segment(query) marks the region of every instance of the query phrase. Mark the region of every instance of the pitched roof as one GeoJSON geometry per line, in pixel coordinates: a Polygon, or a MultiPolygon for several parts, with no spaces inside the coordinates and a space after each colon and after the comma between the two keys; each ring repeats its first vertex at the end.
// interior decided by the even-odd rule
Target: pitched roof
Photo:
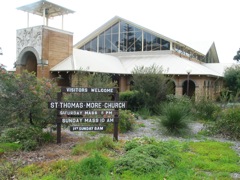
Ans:
{"type": "Polygon", "coordinates": [[[78,70],[93,72],[109,73],[116,74],[128,74],[124,68],[123,67],[120,61],[116,57],[104,54],[97,53],[78,49],[73,48],[73,55],[67,58],[52,68],[51,69],[50,71],[80,71],[78,70]]]}
{"type": "Polygon", "coordinates": [[[139,25],[130,21],[125,19],[118,16],[115,16],[97,29],[81,40],[74,45],[74,48],[79,48],[85,44],[90,41],[103,32],[115,24],[120,21],[123,21],[136,27],[156,36],[161,38],[170,42],[172,42],[180,46],[195,52],[203,56],[205,56],[204,54],[182,43],[178,41],[172,39],[163,35],[153,31],[149,29],[139,25]]]}
{"type": "Polygon", "coordinates": [[[223,77],[224,68],[224,64],[216,63],[208,64],[210,63],[202,63],[189,60],[176,55],[172,53],[172,51],[145,52],[139,52],[117,53],[113,53],[109,55],[93,52],[73,48],[73,55],[67,58],[49,70],[54,72],[69,71],[79,71],[79,70],[92,72],[96,72],[116,74],[131,74],[135,67],[139,66],[143,66],[148,67],[154,65],[156,65],[163,68],[164,74],[175,75],[187,75],[186,69],[191,69],[191,75],[202,75],[219,77],[223,77]]]}

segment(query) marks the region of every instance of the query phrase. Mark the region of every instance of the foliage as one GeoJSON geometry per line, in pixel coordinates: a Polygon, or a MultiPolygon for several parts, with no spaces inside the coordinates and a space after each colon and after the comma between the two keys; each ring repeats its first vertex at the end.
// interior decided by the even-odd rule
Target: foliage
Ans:
{"type": "Polygon", "coordinates": [[[134,85],[133,84],[133,89],[137,91],[137,95],[138,101],[143,102],[143,103],[140,108],[144,107],[148,108],[152,111],[156,104],[158,104],[166,99],[166,96],[169,92],[170,94],[169,87],[171,83],[170,79],[164,76],[162,67],[160,67],[156,65],[151,65],[153,66],[147,67],[142,66],[134,68],[132,72],[134,85]]]}
{"type": "Polygon", "coordinates": [[[24,127],[18,126],[20,127],[6,129],[3,133],[0,138],[0,141],[3,142],[18,143],[21,145],[21,149],[29,151],[30,150],[35,150],[38,146],[47,141],[53,140],[53,138],[49,138],[50,134],[47,132],[43,132],[42,129],[36,127],[30,126],[26,127],[25,125],[24,127]]]}
{"type": "Polygon", "coordinates": [[[11,163],[6,161],[0,161],[0,179],[3,180],[8,179],[6,180],[11,179],[13,179],[14,178],[17,171],[21,166],[20,162],[15,163],[11,163]]]}
{"type": "Polygon", "coordinates": [[[240,89],[240,66],[238,65],[234,65],[230,67],[225,70],[224,75],[224,83],[226,84],[224,84],[227,89],[233,94],[234,97],[240,89]]]}
{"type": "Polygon", "coordinates": [[[164,103],[158,104],[155,108],[155,113],[159,115],[159,119],[157,119],[158,124],[159,122],[160,127],[165,127],[168,133],[177,135],[182,133],[188,130],[188,120],[193,117],[192,114],[192,103],[190,98],[186,96],[167,95],[167,99],[164,103]]]}
{"type": "Polygon", "coordinates": [[[150,117],[151,115],[151,110],[150,112],[149,108],[145,107],[142,108],[137,111],[137,112],[141,118],[146,119],[150,117]]]}
{"type": "Polygon", "coordinates": [[[81,143],[75,146],[72,150],[72,154],[74,155],[78,155],[85,154],[91,152],[93,152],[95,150],[99,151],[106,150],[111,150],[116,148],[117,147],[117,143],[113,141],[113,139],[108,136],[101,136],[101,137],[93,141],[89,141],[87,142],[81,143]]]}
{"type": "MultiPolygon", "coordinates": [[[[62,160],[51,162],[46,162],[28,165],[18,170],[18,174],[13,173],[11,177],[15,176],[15,178],[24,180],[33,179],[89,179],[98,180],[127,179],[153,180],[158,179],[232,179],[230,172],[231,173],[239,173],[239,162],[240,158],[236,152],[231,148],[232,144],[231,143],[211,141],[202,141],[198,142],[194,141],[159,141],[154,138],[142,137],[144,138],[135,138],[126,142],[124,147],[124,142],[120,140],[121,146],[126,150],[116,149],[116,145],[113,150],[121,153],[115,154],[115,156],[106,151],[104,156],[100,153],[97,147],[97,143],[91,145],[91,150],[88,150],[90,157],[86,153],[76,159],[76,156],[72,157],[76,160],[62,160]],[[97,153],[93,151],[98,151],[97,153]]],[[[81,146],[88,146],[88,142],[81,146]]],[[[0,168],[1,170],[2,163],[0,163],[0,168]]]]}
{"type": "Polygon", "coordinates": [[[116,173],[121,174],[128,171],[136,175],[141,175],[151,173],[155,173],[160,170],[166,171],[175,167],[176,165],[181,159],[177,152],[178,152],[177,148],[172,145],[174,144],[168,143],[160,143],[156,144],[147,143],[149,144],[144,144],[135,147],[133,146],[121,157],[116,161],[115,165],[115,169],[116,173]]]}
{"type": "Polygon", "coordinates": [[[232,107],[234,108],[229,108],[225,109],[220,113],[217,115],[219,116],[215,123],[211,124],[213,125],[208,125],[209,131],[212,134],[219,134],[225,137],[233,139],[240,139],[240,111],[239,107],[232,107]]]}
{"type": "Polygon", "coordinates": [[[216,103],[216,102],[202,98],[203,99],[195,100],[194,107],[195,113],[198,118],[205,120],[210,120],[215,121],[216,119],[216,114],[218,114],[219,113],[221,109],[216,103]]]}
{"type": "MultiPolygon", "coordinates": [[[[129,110],[119,110],[119,116],[118,131],[122,133],[126,133],[128,131],[133,130],[134,126],[136,123],[134,114],[129,110]]],[[[107,127],[106,132],[110,133],[111,132],[112,134],[113,130],[113,125],[114,125],[112,122],[111,124],[107,124],[107,127]]]]}
{"type": "Polygon", "coordinates": [[[142,98],[138,98],[141,96],[138,95],[138,91],[126,91],[124,92],[120,92],[120,96],[119,97],[120,101],[127,101],[127,109],[128,109],[135,112],[141,107],[143,106],[141,105],[145,103],[144,102],[142,98]]]}
{"type": "Polygon", "coordinates": [[[9,152],[14,151],[21,149],[21,144],[17,143],[0,143],[0,156],[1,154],[1,153],[5,152],[9,152]]]}
{"type": "Polygon", "coordinates": [[[203,142],[192,142],[188,143],[189,147],[187,152],[183,154],[184,159],[186,159],[186,164],[190,165],[190,166],[194,165],[194,169],[200,169],[203,171],[208,171],[229,172],[239,172],[239,166],[238,161],[239,163],[240,158],[235,151],[231,148],[232,144],[231,143],[211,141],[205,141],[203,142]]]}
{"type": "Polygon", "coordinates": [[[97,152],[96,152],[91,156],[86,158],[72,166],[66,176],[68,180],[69,179],[104,179],[104,176],[111,172],[109,172],[109,171],[111,164],[109,159],[105,158],[97,152]]]}
{"type": "Polygon", "coordinates": [[[161,125],[167,129],[168,133],[176,135],[179,134],[183,133],[184,131],[188,129],[188,121],[191,115],[191,110],[188,106],[184,106],[182,102],[177,103],[173,102],[165,102],[159,106],[160,118],[158,121],[160,125],[161,125]]]}
{"type": "Polygon", "coordinates": [[[237,52],[237,54],[232,58],[238,62],[239,60],[240,62],[240,48],[237,52]]]}
{"type": "Polygon", "coordinates": [[[1,107],[0,116],[0,125],[12,125],[33,124],[40,127],[45,127],[54,120],[54,111],[48,109],[47,102],[55,99],[57,88],[56,84],[52,80],[46,79],[38,79],[35,74],[24,71],[22,74],[17,74],[17,75],[4,72],[5,71],[0,71],[0,109],[1,107]]]}

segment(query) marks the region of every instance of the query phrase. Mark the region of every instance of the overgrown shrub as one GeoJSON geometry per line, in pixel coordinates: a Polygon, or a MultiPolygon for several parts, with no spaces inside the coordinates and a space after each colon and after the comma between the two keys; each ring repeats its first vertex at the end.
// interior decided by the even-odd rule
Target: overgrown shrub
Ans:
{"type": "Polygon", "coordinates": [[[153,111],[155,106],[166,99],[166,95],[171,93],[173,92],[169,90],[172,89],[168,86],[172,86],[171,79],[171,77],[168,77],[164,76],[164,69],[160,66],[153,64],[154,65],[148,67],[143,66],[135,67],[132,72],[133,80],[134,84],[133,86],[133,90],[135,90],[139,93],[137,93],[137,98],[143,100],[142,103],[141,107],[147,107],[152,113],[153,111]]]}
{"type": "Polygon", "coordinates": [[[43,132],[42,129],[38,128],[39,127],[27,126],[29,127],[23,126],[25,127],[19,127],[6,129],[2,134],[0,138],[0,142],[8,142],[12,143],[13,142],[21,144],[22,146],[21,148],[24,150],[34,150],[40,145],[45,142],[48,142],[53,140],[53,138],[48,137],[51,136],[48,132],[43,132]]]}
{"type": "Polygon", "coordinates": [[[141,175],[151,173],[153,173],[160,170],[168,170],[176,166],[177,162],[181,159],[177,153],[175,152],[179,151],[173,146],[169,144],[165,143],[160,143],[156,144],[143,144],[139,146],[133,147],[129,150],[126,153],[126,154],[118,159],[115,164],[115,169],[116,173],[122,174],[126,172],[130,172],[133,174],[137,175],[141,175]]]}
{"type": "MultiPolygon", "coordinates": [[[[124,133],[133,129],[135,124],[135,117],[133,113],[129,110],[119,110],[119,118],[118,131],[122,133],[124,133]]],[[[114,132],[113,131],[113,123],[109,124],[107,124],[107,128],[106,131],[110,133],[114,132]]]]}
{"type": "Polygon", "coordinates": [[[108,174],[111,167],[111,165],[110,160],[109,160],[101,155],[97,152],[96,152],[92,155],[84,159],[78,163],[74,164],[70,169],[67,175],[66,174],[67,179],[104,179],[104,176],[108,174]]]}
{"type": "Polygon", "coordinates": [[[35,74],[24,71],[20,74],[8,73],[4,73],[0,71],[0,110],[0,125],[8,126],[8,125],[16,127],[16,126],[30,124],[36,126],[42,127],[42,128],[46,127],[48,123],[53,123],[55,119],[55,111],[48,109],[47,102],[51,101],[56,99],[56,93],[58,90],[56,83],[52,80],[47,79],[43,78],[42,79],[38,79],[35,74]]]}
{"type": "Polygon", "coordinates": [[[7,180],[14,179],[15,176],[17,172],[17,170],[21,167],[21,163],[20,162],[14,163],[9,162],[5,161],[0,161],[0,179],[3,180],[7,180]]]}
{"type": "Polygon", "coordinates": [[[233,108],[229,108],[222,111],[219,115],[218,119],[210,126],[208,126],[209,132],[212,134],[219,134],[227,138],[234,139],[240,139],[240,111],[239,107],[235,107],[233,108]]]}
{"type": "Polygon", "coordinates": [[[215,121],[216,119],[216,118],[215,114],[220,112],[221,108],[214,102],[210,100],[207,100],[203,98],[197,101],[195,101],[194,106],[194,110],[196,114],[197,117],[203,120],[210,120],[215,121]]]}
{"type": "Polygon", "coordinates": [[[191,116],[191,110],[188,106],[184,106],[182,102],[178,103],[174,102],[168,102],[161,104],[159,107],[160,116],[158,120],[159,124],[166,128],[167,132],[168,132],[171,134],[180,134],[188,130],[188,122],[191,116]]]}
{"type": "Polygon", "coordinates": [[[0,143],[0,155],[2,151],[3,152],[15,151],[19,149],[21,149],[21,145],[18,143],[0,143]]]}
{"type": "Polygon", "coordinates": [[[112,141],[114,140],[108,136],[102,136],[97,139],[93,141],[89,141],[83,144],[82,143],[75,146],[72,150],[72,154],[75,155],[79,155],[91,152],[94,150],[100,151],[106,149],[110,150],[115,149],[116,145],[116,142],[112,141]]]}
{"type": "Polygon", "coordinates": [[[138,98],[141,96],[138,96],[138,91],[126,91],[124,92],[120,92],[119,97],[120,101],[127,101],[127,109],[132,111],[135,112],[141,108],[142,108],[142,107],[144,103],[142,98],[138,98]]]}

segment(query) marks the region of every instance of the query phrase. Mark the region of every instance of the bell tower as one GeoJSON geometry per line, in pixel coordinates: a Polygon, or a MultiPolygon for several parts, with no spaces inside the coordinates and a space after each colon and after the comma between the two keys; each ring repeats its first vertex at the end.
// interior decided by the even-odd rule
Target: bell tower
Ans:
{"type": "Polygon", "coordinates": [[[17,8],[19,10],[27,12],[27,27],[23,29],[18,29],[16,35],[16,43],[17,41],[16,50],[16,73],[20,73],[24,70],[31,72],[35,72],[37,77],[42,78],[42,77],[51,78],[52,76],[50,72],[50,69],[63,60],[72,55],[73,45],[73,32],[63,31],[63,16],[75,12],[73,11],[53,3],[49,2],[45,0],[40,0],[40,1],[17,8]],[[43,24],[38,26],[33,27],[29,27],[29,14],[35,14],[43,17],[43,24]],[[57,16],[62,16],[62,29],[53,28],[48,26],[48,19],[57,16]]]}

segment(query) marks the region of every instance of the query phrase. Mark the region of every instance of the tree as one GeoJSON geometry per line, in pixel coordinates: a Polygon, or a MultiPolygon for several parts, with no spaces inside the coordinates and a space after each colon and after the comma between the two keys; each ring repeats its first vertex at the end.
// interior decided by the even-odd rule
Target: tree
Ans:
{"type": "Polygon", "coordinates": [[[22,74],[15,74],[7,73],[6,71],[0,70],[0,121],[0,125],[13,125],[15,126],[20,125],[29,124],[41,127],[44,127],[52,121],[56,119],[53,111],[48,109],[47,102],[56,99],[57,86],[52,80],[46,79],[38,79],[33,73],[29,73],[26,71],[22,72],[22,74]]]}
{"type": "Polygon", "coordinates": [[[132,73],[133,75],[133,83],[134,81],[133,89],[136,90],[139,100],[143,102],[142,107],[145,107],[153,111],[155,106],[166,99],[166,95],[169,94],[169,85],[171,82],[163,73],[163,68],[156,65],[153,65],[149,67],[140,66],[135,68],[134,69],[132,73]]]}
{"type": "Polygon", "coordinates": [[[225,87],[233,94],[231,95],[236,95],[237,93],[240,89],[240,67],[239,65],[235,65],[233,66],[232,66],[226,69],[224,73],[224,79],[225,87]]]}
{"type": "Polygon", "coordinates": [[[237,53],[234,57],[233,59],[237,61],[237,62],[240,61],[240,48],[237,52],[237,53]]]}

